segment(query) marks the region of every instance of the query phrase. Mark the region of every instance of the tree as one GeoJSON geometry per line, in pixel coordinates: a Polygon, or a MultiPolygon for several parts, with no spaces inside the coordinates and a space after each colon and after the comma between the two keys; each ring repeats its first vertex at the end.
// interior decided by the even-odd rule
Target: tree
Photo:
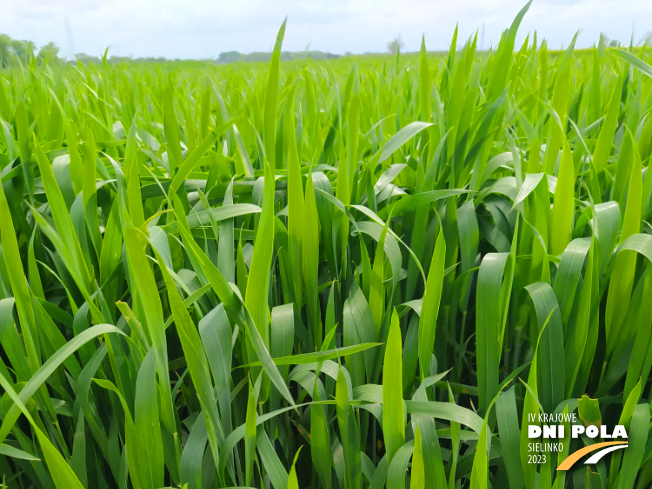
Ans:
{"type": "Polygon", "coordinates": [[[10,57],[11,43],[11,39],[8,35],[4,34],[0,34],[0,67],[7,66],[9,65],[10,57]]]}
{"type": "Polygon", "coordinates": [[[391,41],[387,44],[387,48],[390,53],[395,54],[404,47],[404,44],[401,38],[401,35],[399,34],[391,41]]]}
{"type": "Polygon", "coordinates": [[[42,62],[46,62],[50,60],[53,61],[58,60],[58,56],[60,49],[53,42],[49,42],[49,43],[41,47],[38,54],[37,59],[42,62]]]}
{"type": "Polygon", "coordinates": [[[610,41],[610,38],[603,32],[601,32],[600,37],[600,44],[605,47],[609,45],[610,41]]]}
{"type": "Polygon", "coordinates": [[[15,40],[15,39],[11,41],[11,49],[13,50],[13,54],[22,62],[26,62],[33,53],[33,45],[31,42],[24,40],[15,40]]]}
{"type": "Polygon", "coordinates": [[[34,53],[36,47],[33,42],[29,41],[12,39],[9,35],[4,34],[0,34],[0,67],[6,67],[20,63],[26,65],[35,58],[40,64],[49,60],[58,60],[59,48],[52,41],[41,47],[36,57],[34,53]]]}
{"type": "Polygon", "coordinates": [[[600,39],[600,44],[605,47],[617,47],[621,46],[619,41],[615,39],[611,39],[603,32],[601,32],[600,39]]]}
{"type": "Polygon", "coordinates": [[[219,63],[231,63],[239,61],[241,59],[241,55],[239,52],[235,51],[230,51],[228,52],[223,52],[219,54],[217,61],[219,63]]]}

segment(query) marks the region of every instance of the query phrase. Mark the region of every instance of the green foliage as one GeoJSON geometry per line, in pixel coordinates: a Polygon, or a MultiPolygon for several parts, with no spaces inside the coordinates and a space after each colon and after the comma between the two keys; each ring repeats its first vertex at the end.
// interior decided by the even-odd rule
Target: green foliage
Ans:
{"type": "Polygon", "coordinates": [[[40,47],[36,54],[36,46],[30,41],[13,39],[6,34],[0,34],[0,68],[12,66],[29,65],[34,58],[40,64],[51,62],[56,63],[61,60],[58,56],[60,49],[52,41],[40,47]]]}
{"type": "MultiPolygon", "coordinates": [[[[646,488],[652,480],[649,377],[652,369],[652,172],[652,72],[649,49],[550,51],[534,37],[514,46],[524,7],[494,52],[477,52],[475,36],[458,49],[456,33],[448,56],[428,54],[424,41],[420,54],[319,61],[304,58],[283,62],[284,22],[267,65],[239,63],[114,64],[108,60],[74,66],[41,62],[56,57],[56,48],[48,46],[3,70],[0,80],[0,472],[7,487],[70,488],[240,487],[373,489],[388,488],[646,488]],[[567,455],[597,440],[567,438],[562,453],[546,452],[546,462],[529,464],[527,423],[541,413],[575,413],[580,423],[628,426],[630,446],[595,465],[565,474],[554,470],[567,455]]],[[[0,58],[27,47],[0,36],[0,58]]]]}

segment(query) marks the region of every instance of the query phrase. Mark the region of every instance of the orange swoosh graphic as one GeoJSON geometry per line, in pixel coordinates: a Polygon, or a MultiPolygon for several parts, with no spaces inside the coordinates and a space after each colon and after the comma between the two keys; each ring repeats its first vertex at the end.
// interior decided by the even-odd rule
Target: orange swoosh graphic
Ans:
{"type": "Polygon", "coordinates": [[[616,445],[620,445],[627,444],[627,442],[619,442],[606,442],[594,444],[583,448],[575,452],[565,459],[562,463],[556,470],[560,470],[564,471],[569,469],[581,458],[587,454],[605,447],[616,445]]]}

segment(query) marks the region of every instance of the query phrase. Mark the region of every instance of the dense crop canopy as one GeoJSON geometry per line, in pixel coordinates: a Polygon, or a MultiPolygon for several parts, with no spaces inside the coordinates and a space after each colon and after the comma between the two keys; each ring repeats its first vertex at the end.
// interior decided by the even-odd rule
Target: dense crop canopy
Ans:
{"type": "Polygon", "coordinates": [[[550,51],[534,35],[515,47],[516,34],[526,6],[492,52],[478,52],[476,36],[459,47],[456,35],[448,55],[419,54],[326,61],[279,61],[286,24],[282,25],[270,64],[148,64],[68,66],[31,63],[0,72],[0,393],[0,472],[9,488],[157,488],[161,487],[380,488],[645,488],[652,482],[649,382],[652,358],[652,176],[647,170],[652,150],[652,72],[649,49],[605,49],[550,51]],[[562,452],[542,451],[532,463],[527,427],[539,414],[574,413],[583,424],[624,425],[630,445],[593,465],[554,471],[569,453],[601,439],[568,438],[562,452]]]}

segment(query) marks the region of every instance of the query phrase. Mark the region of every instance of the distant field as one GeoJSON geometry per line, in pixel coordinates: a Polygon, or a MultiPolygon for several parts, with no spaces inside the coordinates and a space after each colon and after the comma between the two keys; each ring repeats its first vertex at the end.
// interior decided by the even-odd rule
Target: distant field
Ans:
{"type": "Polygon", "coordinates": [[[280,62],[284,23],[269,63],[61,63],[31,56],[0,71],[0,474],[8,488],[300,488],[645,489],[652,483],[649,379],[652,362],[652,172],[647,171],[652,148],[652,56],[648,48],[606,48],[553,51],[535,37],[514,45],[524,8],[494,51],[477,52],[477,38],[452,41],[450,52],[380,55],[280,62]],[[582,457],[569,471],[555,470],[576,451],[626,431],[628,446],[589,464],[582,457]],[[543,423],[566,426],[559,438],[527,437],[543,423]],[[571,437],[571,420],[581,427],[581,435],[571,437]]]}

